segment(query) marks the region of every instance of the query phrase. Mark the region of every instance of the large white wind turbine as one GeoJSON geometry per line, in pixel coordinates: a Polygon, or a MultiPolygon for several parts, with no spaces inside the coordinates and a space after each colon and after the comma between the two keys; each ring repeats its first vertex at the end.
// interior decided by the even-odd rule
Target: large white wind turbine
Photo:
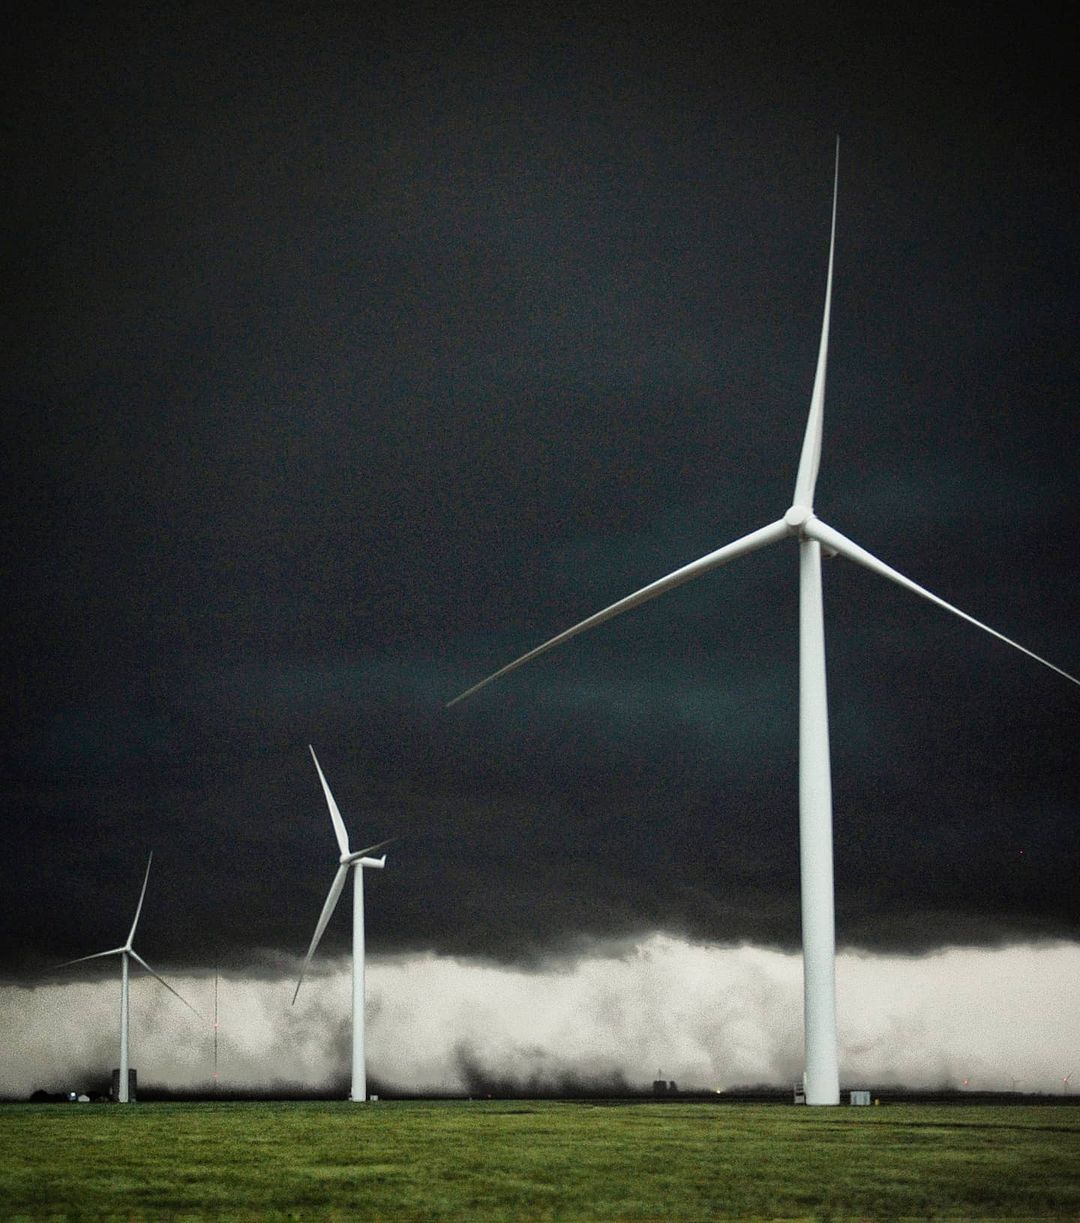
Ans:
{"type": "Polygon", "coordinates": [[[1080,686],[1080,680],[916,584],[816,517],[813,500],[820,459],[835,240],[839,145],[837,141],[828,268],[823,319],[815,378],[792,504],[782,518],[688,564],[597,613],[543,643],[454,698],[451,705],[562,642],[743,555],[790,537],[798,541],[800,606],[799,661],[799,809],[802,934],[804,963],[805,1081],[807,1104],[838,1104],[839,1096],[835,1004],[832,809],[820,551],[842,555],[949,611],[1041,663],[1080,686]]]}
{"type": "Polygon", "coordinates": [[[354,852],[350,850],[348,836],[339,810],[318,761],[313,748],[308,745],[325,795],[340,852],[339,865],[325,902],[300,973],[293,999],[294,1004],[303,978],[340,897],[350,870],[355,868],[354,881],[352,983],[352,1060],[350,1100],[360,1102],[367,1101],[365,1049],[365,954],[363,869],[384,869],[386,854],[377,859],[369,856],[392,842],[393,838],[354,852]]]}
{"type": "Polygon", "coordinates": [[[152,858],[151,852],[148,862],[134,919],[125,944],[120,947],[71,960],[57,966],[61,968],[94,959],[117,955],[121,956],[120,1062],[118,1092],[118,1100],[122,1103],[129,1103],[129,958],[136,961],[171,993],[201,1019],[201,1014],[142,959],[133,947],[134,936],[145,897],[152,858]]]}

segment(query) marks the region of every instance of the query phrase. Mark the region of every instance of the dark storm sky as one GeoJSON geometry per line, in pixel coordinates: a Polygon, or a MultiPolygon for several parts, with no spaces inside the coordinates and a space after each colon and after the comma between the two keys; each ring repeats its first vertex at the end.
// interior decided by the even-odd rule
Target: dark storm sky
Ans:
{"type": "MultiPolygon", "coordinates": [[[[266,966],[304,950],[334,868],[335,844],[306,744],[314,743],[357,845],[401,833],[384,874],[369,879],[371,945],[527,961],[653,928],[710,940],[798,945],[795,546],[750,557],[550,655],[449,712],[444,701],[532,645],[630,590],[782,514],[790,502],[821,327],[834,133],[842,139],[836,282],[818,512],[902,572],[1069,670],[1080,670],[1077,129],[1066,89],[1077,62],[1071,26],[1027,5],[975,18],[942,5],[887,19],[832,5],[718,4],[710,17],[687,9],[397,7],[391,18],[337,4],[292,17],[248,6],[186,5],[163,13],[44,10],[14,32],[17,70],[9,79],[5,493],[4,967],[11,973],[122,940],[150,848],[156,859],[141,935],[154,964],[266,966]]],[[[839,943],[895,951],[1080,932],[1080,689],[924,603],[837,559],[826,567],[839,943]]]]}

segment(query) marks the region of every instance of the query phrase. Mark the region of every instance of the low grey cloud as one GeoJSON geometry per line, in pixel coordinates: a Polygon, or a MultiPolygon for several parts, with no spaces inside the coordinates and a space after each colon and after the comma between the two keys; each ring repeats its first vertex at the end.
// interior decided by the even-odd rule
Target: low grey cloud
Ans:
{"type": "MultiPolygon", "coordinates": [[[[722,948],[655,933],[532,971],[434,954],[369,957],[368,1060],[372,1089],[392,1093],[482,1094],[486,1091],[647,1090],[655,1077],[676,1081],[683,1090],[712,1091],[752,1085],[789,1086],[802,1071],[801,965],[797,955],[748,946],[722,948]]],[[[848,1086],[884,1090],[897,1087],[1058,1092],[1080,1049],[1080,946],[1049,942],[991,950],[954,950],[916,958],[844,954],[837,960],[841,1078],[848,1086]]],[[[351,987],[347,962],[327,958],[305,983],[292,1007],[293,979],[224,974],[218,984],[220,1082],[226,1090],[333,1090],[347,1078],[351,987]]],[[[0,988],[0,1015],[8,1043],[0,1095],[25,1096],[38,1087],[59,1091],[105,1078],[116,1057],[117,983],[114,975],[94,982],[0,988]]],[[[132,987],[132,1058],[143,1084],[190,1092],[212,1089],[213,1033],[150,979],[135,976],[132,987]]],[[[213,1014],[213,978],[200,974],[172,982],[210,1018],[213,1014]]]]}

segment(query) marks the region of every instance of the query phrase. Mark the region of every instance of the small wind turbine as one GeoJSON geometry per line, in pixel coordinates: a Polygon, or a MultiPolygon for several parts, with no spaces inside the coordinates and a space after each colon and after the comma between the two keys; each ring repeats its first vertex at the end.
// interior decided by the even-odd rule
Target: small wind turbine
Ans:
{"type": "Polygon", "coordinates": [[[125,944],[121,947],[70,960],[56,967],[61,968],[94,959],[117,955],[121,957],[120,1063],[118,1091],[118,1102],[129,1103],[129,957],[136,961],[171,993],[202,1020],[202,1015],[167,982],[146,963],[133,947],[133,939],[145,897],[152,858],[152,852],[149,856],[145,875],[134,919],[125,944]]]}
{"type": "Polygon", "coordinates": [[[1079,685],[1078,679],[913,582],[819,519],[814,512],[813,501],[820,460],[837,210],[839,144],[837,140],[828,267],[823,318],[815,378],[792,503],[780,519],[674,571],[544,642],[448,702],[452,705],[553,647],[737,558],[790,537],[799,543],[799,809],[801,902],[804,973],[805,1102],[812,1105],[838,1104],[839,1094],[835,1004],[835,924],[834,917],[831,779],[820,553],[839,554],[921,596],[988,633],[1079,685]]]}
{"type": "Polygon", "coordinates": [[[1070,1072],[1062,1078],[1063,1092],[1064,1094],[1068,1094],[1070,1082],[1073,1072],[1070,1072]]]}
{"type": "Polygon", "coordinates": [[[364,1039],[365,1035],[365,949],[363,883],[363,868],[384,869],[386,854],[377,859],[369,856],[397,839],[389,839],[355,852],[350,851],[348,836],[340,813],[313,749],[308,745],[324,791],[340,852],[339,865],[322,910],[302,968],[293,999],[294,1004],[302,981],[320,940],[337,904],[350,870],[355,868],[354,879],[352,982],[352,1060],[350,1100],[363,1103],[367,1100],[364,1039]]]}

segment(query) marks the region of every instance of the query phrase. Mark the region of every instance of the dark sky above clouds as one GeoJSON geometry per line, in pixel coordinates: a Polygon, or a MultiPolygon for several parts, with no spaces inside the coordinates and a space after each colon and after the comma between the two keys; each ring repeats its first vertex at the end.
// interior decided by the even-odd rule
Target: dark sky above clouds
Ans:
{"type": "MultiPolygon", "coordinates": [[[[1068,92],[1077,56],[1072,25],[1030,5],[974,15],[939,4],[885,17],[832,5],[489,7],[315,5],[314,13],[189,3],[163,11],[39,9],[13,32],[17,69],[9,78],[3,561],[6,579],[2,970],[8,973],[117,944],[128,928],[147,852],[156,852],[141,942],[154,965],[276,967],[305,948],[335,866],[335,842],[306,744],[313,742],[357,845],[400,834],[383,874],[369,878],[370,945],[528,962],[648,930],[789,948],[798,945],[796,734],[797,550],[790,543],[753,556],[564,647],[448,712],[444,701],[552,633],[681,564],[782,515],[791,499],[821,324],[835,133],[842,137],[836,280],[818,512],[913,579],[1074,673],[1080,670],[1077,129],[1068,92]]],[[[835,806],[838,941],[848,947],[900,951],[1080,933],[1080,689],[925,603],[837,559],[825,569],[835,806]]],[[[326,934],[329,949],[346,946],[344,918],[326,934]]]]}

